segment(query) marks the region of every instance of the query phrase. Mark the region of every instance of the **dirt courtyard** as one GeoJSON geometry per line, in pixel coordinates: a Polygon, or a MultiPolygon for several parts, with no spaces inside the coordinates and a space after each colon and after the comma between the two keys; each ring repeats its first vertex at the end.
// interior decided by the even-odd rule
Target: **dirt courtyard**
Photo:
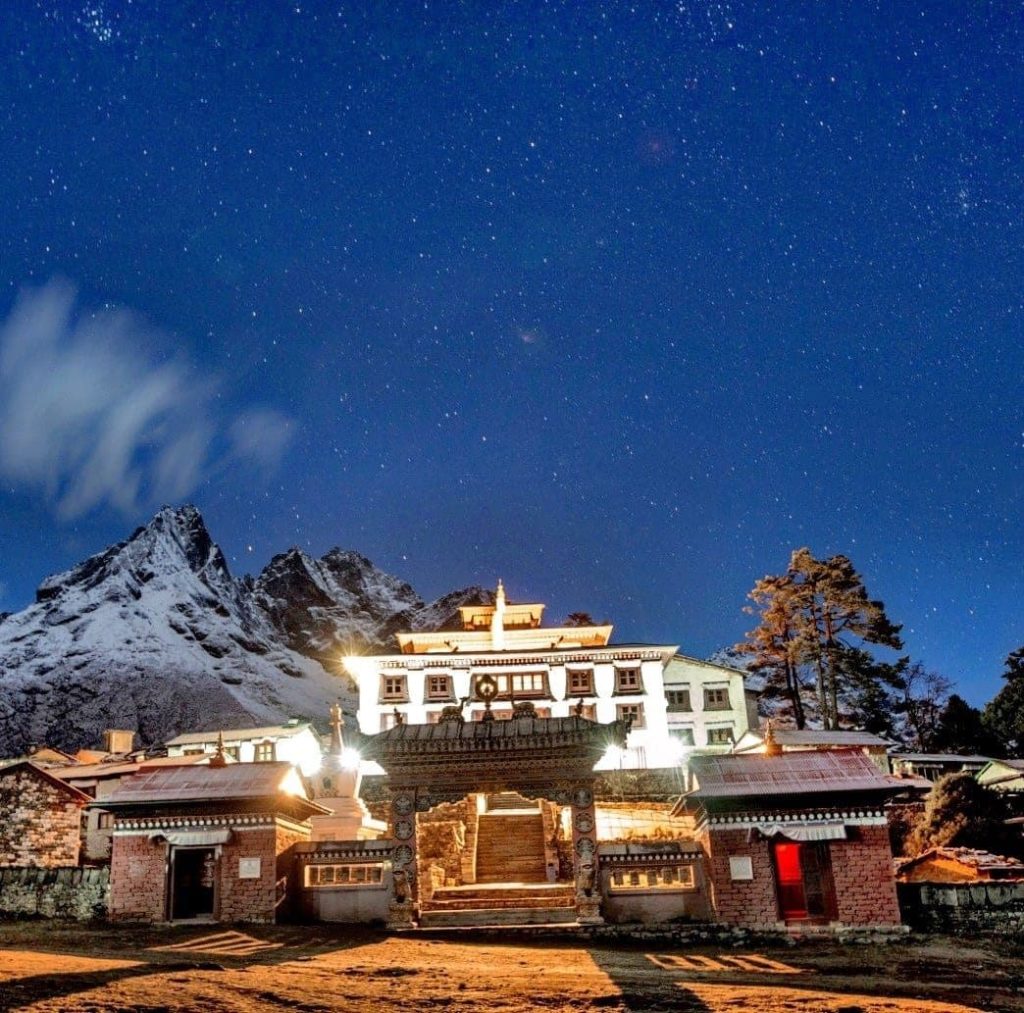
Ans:
{"type": "Polygon", "coordinates": [[[322,927],[238,930],[221,927],[129,930],[71,928],[37,923],[0,923],[0,1009],[63,1013],[190,1011],[197,1013],[297,1010],[306,1013],[446,1010],[497,1013],[581,1011],[707,1011],[790,1013],[800,1011],[954,1013],[965,1010],[1024,1010],[1024,945],[932,939],[882,946],[820,944],[765,948],[646,948],[544,941],[528,942],[391,936],[322,927]]]}

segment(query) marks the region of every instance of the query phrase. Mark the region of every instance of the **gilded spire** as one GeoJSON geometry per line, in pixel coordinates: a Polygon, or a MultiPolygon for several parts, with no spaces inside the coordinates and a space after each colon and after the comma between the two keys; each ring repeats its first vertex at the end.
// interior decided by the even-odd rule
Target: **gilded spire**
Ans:
{"type": "Polygon", "coordinates": [[[218,734],[217,746],[216,751],[209,764],[212,767],[226,767],[227,761],[223,736],[223,732],[221,730],[218,734]]]}
{"type": "Polygon", "coordinates": [[[776,741],[772,719],[767,719],[766,724],[764,738],[764,752],[766,756],[776,756],[782,754],[782,746],[776,741]]]}

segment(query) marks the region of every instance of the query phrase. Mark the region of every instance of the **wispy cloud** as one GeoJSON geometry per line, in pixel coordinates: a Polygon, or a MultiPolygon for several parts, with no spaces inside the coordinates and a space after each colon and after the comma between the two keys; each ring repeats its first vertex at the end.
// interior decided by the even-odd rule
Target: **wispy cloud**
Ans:
{"type": "Polygon", "coordinates": [[[290,421],[276,412],[254,408],[228,414],[219,406],[217,382],[203,375],[184,358],[168,359],[158,353],[168,339],[136,314],[126,309],[104,309],[94,313],[76,311],[76,292],[70,284],[55,282],[22,293],[0,331],[0,476],[13,483],[43,491],[61,517],[73,518],[105,504],[130,515],[156,503],[177,501],[190,494],[212,470],[240,460],[271,470],[286,448],[291,432],[290,421]]]}

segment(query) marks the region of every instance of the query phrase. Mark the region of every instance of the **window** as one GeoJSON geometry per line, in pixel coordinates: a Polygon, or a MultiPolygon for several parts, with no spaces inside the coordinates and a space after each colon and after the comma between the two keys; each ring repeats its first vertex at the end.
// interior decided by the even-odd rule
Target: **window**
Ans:
{"type": "MultiPolygon", "coordinates": [[[[596,704],[584,704],[580,712],[580,717],[592,721],[596,721],[596,704]]],[[[575,714],[575,709],[570,713],[575,714]]]]}
{"type": "Polygon", "coordinates": [[[734,740],[732,726],[721,726],[719,727],[710,727],[707,731],[707,739],[708,745],[731,745],[734,740]]]}
{"type": "MultiPolygon", "coordinates": [[[[509,699],[513,696],[517,699],[544,697],[548,695],[546,675],[542,672],[527,673],[495,674],[493,676],[498,686],[497,699],[509,699]]],[[[474,679],[474,697],[479,698],[476,688],[476,679],[474,679]]]]}
{"type": "Polygon", "coordinates": [[[273,762],[275,759],[275,747],[274,743],[269,741],[255,744],[254,759],[257,762],[273,762]]]}
{"type": "Polygon", "coordinates": [[[616,868],[611,872],[610,883],[611,892],[661,890],[693,890],[695,883],[694,866],[687,864],[676,865],[637,868],[624,870],[616,868]]]}
{"type": "Polygon", "coordinates": [[[644,728],[643,711],[643,705],[638,703],[636,704],[623,704],[617,705],[617,719],[623,721],[630,721],[633,729],[644,728]]]}
{"type": "Polygon", "coordinates": [[[640,693],[643,691],[640,670],[639,668],[621,668],[616,670],[616,692],[621,694],[640,693]]]}
{"type": "Polygon", "coordinates": [[[381,701],[401,701],[403,702],[407,700],[407,684],[405,676],[383,676],[381,683],[381,701]]]}
{"type": "Polygon", "coordinates": [[[449,700],[453,699],[452,681],[450,675],[428,675],[426,681],[426,696],[428,700],[449,700]]]}
{"type": "Polygon", "coordinates": [[[704,690],[704,710],[730,710],[731,706],[729,698],[729,692],[727,687],[706,687],[704,690]]]}
{"type": "Polygon", "coordinates": [[[237,744],[233,746],[226,746],[224,749],[225,756],[236,761],[240,760],[240,748],[237,744]]]}
{"type": "Polygon", "coordinates": [[[114,827],[114,815],[109,812],[101,811],[98,813],[97,826],[98,829],[108,829],[114,827]]]}
{"type": "Polygon", "coordinates": [[[305,871],[305,886],[310,887],[348,887],[381,886],[383,879],[383,863],[360,863],[358,864],[337,864],[307,865],[305,871]]]}
{"type": "Polygon", "coordinates": [[[670,737],[674,739],[684,746],[695,746],[694,731],[692,727],[685,727],[683,728],[673,728],[669,730],[670,737]]]}
{"type": "Polygon", "coordinates": [[[183,749],[182,755],[187,756],[200,756],[205,754],[206,750],[202,747],[192,747],[183,749]]]}
{"type": "Polygon", "coordinates": [[[593,685],[593,669],[586,669],[584,670],[569,670],[567,674],[568,696],[574,697],[583,696],[590,696],[594,694],[593,685]]]}
{"type": "Polygon", "coordinates": [[[398,716],[393,712],[387,712],[381,714],[380,730],[383,731],[396,727],[398,723],[398,716]]]}
{"type": "Polygon", "coordinates": [[[691,712],[692,709],[689,689],[666,689],[665,694],[669,711],[682,712],[691,712]]]}

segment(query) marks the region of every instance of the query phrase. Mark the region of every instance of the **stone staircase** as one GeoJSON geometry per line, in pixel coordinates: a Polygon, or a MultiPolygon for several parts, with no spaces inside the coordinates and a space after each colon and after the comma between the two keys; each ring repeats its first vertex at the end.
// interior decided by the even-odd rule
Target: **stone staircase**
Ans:
{"type": "Polygon", "coordinates": [[[576,921],[575,897],[572,884],[530,884],[476,885],[438,888],[420,914],[420,928],[464,928],[468,927],[570,924],[576,921]]]}
{"type": "Polygon", "coordinates": [[[546,883],[546,869],[543,820],[540,812],[518,812],[499,811],[480,814],[476,847],[476,883],[546,883]]]}

